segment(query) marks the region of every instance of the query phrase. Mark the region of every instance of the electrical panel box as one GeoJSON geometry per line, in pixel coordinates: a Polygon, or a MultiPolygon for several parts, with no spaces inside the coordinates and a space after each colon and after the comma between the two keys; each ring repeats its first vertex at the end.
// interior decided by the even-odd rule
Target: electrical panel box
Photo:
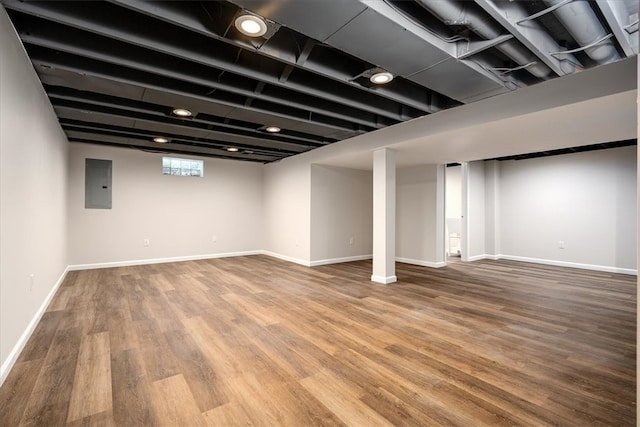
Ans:
{"type": "Polygon", "coordinates": [[[85,159],[85,209],[112,209],[112,160],[88,159],[85,159]]]}

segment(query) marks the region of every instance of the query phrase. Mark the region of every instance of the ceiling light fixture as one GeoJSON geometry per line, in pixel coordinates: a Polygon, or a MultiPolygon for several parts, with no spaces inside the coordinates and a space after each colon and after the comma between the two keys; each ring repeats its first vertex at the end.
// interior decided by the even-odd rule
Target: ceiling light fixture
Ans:
{"type": "Polygon", "coordinates": [[[172,111],[173,114],[180,117],[188,117],[192,116],[192,112],[189,110],[182,108],[174,108],[172,111]]]}
{"type": "Polygon", "coordinates": [[[391,73],[384,71],[380,72],[377,72],[370,77],[370,81],[375,84],[384,84],[388,83],[393,80],[394,76],[391,73]]]}
{"type": "Polygon", "coordinates": [[[236,28],[242,33],[248,36],[253,37],[259,37],[264,35],[267,30],[267,26],[265,22],[261,17],[251,14],[246,13],[241,15],[236,18],[234,23],[236,28]]]}
{"type": "Polygon", "coordinates": [[[163,137],[156,137],[152,140],[156,143],[166,143],[170,141],[167,138],[163,137]]]}
{"type": "Polygon", "coordinates": [[[229,152],[236,152],[240,150],[236,147],[228,147],[225,149],[229,152]]]}
{"type": "Polygon", "coordinates": [[[277,133],[281,131],[281,128],[276,126],[269,126],[265,128],[265,131],[271,133],[277,133]]]}

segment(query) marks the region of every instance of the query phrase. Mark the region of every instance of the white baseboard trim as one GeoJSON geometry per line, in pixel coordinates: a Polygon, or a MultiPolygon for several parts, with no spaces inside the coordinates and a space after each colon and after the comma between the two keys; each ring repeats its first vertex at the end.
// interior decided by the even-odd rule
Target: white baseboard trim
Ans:
{"type": "Polygon", "coordinates": [[[18,341],[0,367],[0,387],[4,383],[9,373],[18,359],[26,344],[34,331],[60,286],[70,270],[68,266],[63,272],[37,311],[18,341]]]}
{"type": "Polygon", "coordinates": [[[309,261],[297,258],[291,257],[273,252],[262,250],[264,251],[260,251],[261,254],[275,258],[290,262],[308,267],[312,266],[310,261],[309,261]]]}
{"type": "Polygon", "coordinates": [[[500,259],[499,256],[484,254],[480,254],[482,255],[476,255],[469,257],[468,257],[467,261],[470,262],[486,259],[496,260],[500,259]]]}
{"type": "Polygon", "coordinates": [[[369,260],[372,259],[372,255],[370,254],[368,255],[362,255],[346,257],[337,258],[320,260],[312,261],[309,263],[311,267],[341,263],[365,260],[369,260]]]}
{"type": "Polygon", "coordinates": [[[605,272],[632,275],[638,275],[638,269],[632,269],[622,268],[607,266],[579,263],[563,261],[543,259],[509,255],[503,254],[497,255],[484,255],[489,259],[501,259],[526,262],[550,265],[564,267],[584,269],[605,272]]]}
{"type": "Polygon", "coordinates": [[[152,264],[176,262],[199,260],[221,258],[256,255],[264,254],[264,251],[258,250],[254,251],[233,252],[227,253],[205,254],[188,256],[172,257],[151,259],[131,260],[112,262],[100,263],[82,264],[70,265],[68,268],[69,271],[94,269],[120,267],[152,264]]]}
{"type": "Polygon", "coordinates": [[[387,276],[387,277],[376,275],[372,275],[371,277],[371,281],[378,283],[384,284],[388,284],[392,283],[397,282],[397,276],[393,275],[394,276],[387,276]]]}
{"type": "Polygon", "coordinates": [[[433,262],[422,260],[411,259],[409,258],[397,257],[394,259],[398,262],[415,265],[429,267],[434,268],[438,268],[446,266],[446,262],[433,262]]]}

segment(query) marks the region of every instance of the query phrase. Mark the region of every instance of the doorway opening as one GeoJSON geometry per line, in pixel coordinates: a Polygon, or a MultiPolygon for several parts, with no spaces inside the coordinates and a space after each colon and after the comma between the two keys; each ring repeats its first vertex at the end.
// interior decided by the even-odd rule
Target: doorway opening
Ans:
{"type": "Polygon", "coordinates": [[[461,164],[458,163],[446,164],[445,175],[445,254],[446,262],[453,262],[458,261],[462,258],[463,252],[463,227],[462,221],[463,217],[462,212],[463,207],[462,168],[461,164]]]}

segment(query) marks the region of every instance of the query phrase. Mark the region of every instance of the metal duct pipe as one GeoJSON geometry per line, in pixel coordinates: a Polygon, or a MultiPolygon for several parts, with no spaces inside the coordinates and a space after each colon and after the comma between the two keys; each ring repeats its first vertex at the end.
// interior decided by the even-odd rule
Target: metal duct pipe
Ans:
{"type": "MultiPolygon", "coordinates": [[[[448,25],[463,25],[484,39],[490,40],[502,35],[502,28],[498,25],[488,20],[474,9],[467,10],[466,5],[458,2],[449,1],[417,0],[422,6],[448,25]]],[[[536,63],[525,68],[528,72],[537,77],[543,79],[547,78],[552,71],[527,49],[515,40],[510,40],[495,47],[521,66],[534,62],[536,63]]]]}
{"type": "MultiPolygon", "coordinates": [[[[580,46],[588,46],[606,37],[608,34],[605,29],[600,23],[589,2],[580,0],[571,2],[557,8],[553,13],[580,46]]],[[[606,40],[585,49],[585,52],[588,56],[599,64],[605,64],[619,60],[620,56],[611,40],[606,40]]],[[[546,5],[553,6],[563,0],[543,0],[546,5]]]]}

